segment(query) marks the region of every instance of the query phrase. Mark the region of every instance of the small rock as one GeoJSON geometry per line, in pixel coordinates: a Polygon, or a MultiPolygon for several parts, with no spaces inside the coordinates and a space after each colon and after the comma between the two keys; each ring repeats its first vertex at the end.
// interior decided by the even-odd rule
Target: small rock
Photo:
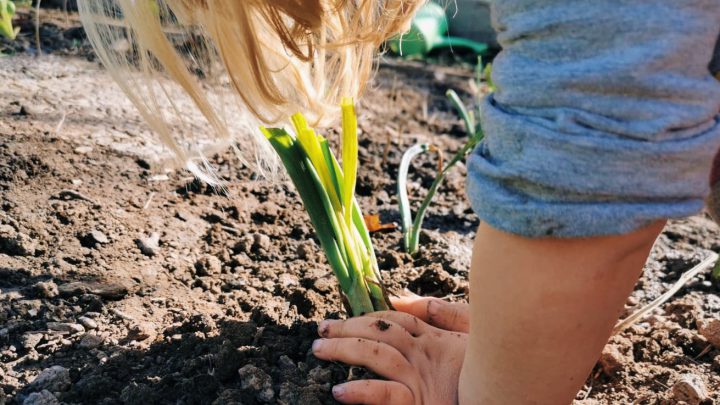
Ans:
{"type": "Polygon", "coordinates": [[[243,390],[251,389],[255,391],[257,401],[268,403],[274,400],[275,394],[272,385],[272,378],[262,370],[252,365],[247,365],[238,370],[241,381],[241,386],[243,390]]]}
{"type": "Polygon", "coordinates": [[[87,330],[90,330],[97,329],[98,325],[96,321],[91,318],[84,316],[82,316],[77,319],[80,324],[84,326],[87,330]]]}
{"type": "Polygon", "coordinates": [[[255,233],[253,236],[254,240],[254,246],[260,249],[267,250],[271,247],[272,243],[271,239],[268,235],[259,233],[255,233]]]}
{"type": "Polygon", "coordinates": [[[46,390],[41,391],[32,393],[25,398],[22,405],[59,405],[60,403],[54,395],[50,391],[46,390]]]}
{"type": "Polygon", "coordinates": [[[215,256],[211,255],[203,255],[195,264],[195,268],[198,276],[210,276],[215,275],[221,273],[222,265],[221,261],[215,256]]]}
{"type": "Polygon", "coordinates": [[[59,295],[58,285],[52,281],[48,281],[46,282],[39,282],[34,285],[35,290],[37,295],[44,298],[53,298],[59,295]]]}
{"type": "Polygon", "coordinates": [[[105,244],[110,242],[107,236],[103,232],[96,230],[91,231],[82,235],[78,238],[82,246],[88,248],[95,248],[99,244],[105,244]]]}
{"type": "Polygon", "coordinates": [[[697,326],[699,333],[711,344],[717,349],[720,349],[720,319],[711,319],[707,320],[698,321],[697,326]]]}
{"type": "Polygon", "coordinates": [[[82,338],[79,343],[79,347],[85,349],[91,350],[97,348],[103,344],[103,338],[94,334],[86,333],[82,338]]]}
{"type": "Polygon", "coordinates": [[[129,330],[128,339],[132,340],[141,341],[146,340],[150,338],[154,338],[156,335],[156,327],[154,323],[148,322],[141,322],[135,325],[129,330]]]}
{"type": "Polygon", "coordinates": [[[0,253],[4,253],[13,256],[31,256],[35,254],[37,247],[36,242],[31,238],[23,233],[16,231],[12,226],[6,225],[0,225],[0,253]]]}
{"type": "Polygon", "coordinates": [[[114,300],[119,300],[126,296],[128,292],[127,288],[118,284],[108,284],[88,282],[74,282],[61,285],[58,288],[61,295],[66,296],[73,296],[85,294],[93,294],[105,299],[114,300]]]}
{"type": "Polygon", "coordinates": [[[92,146],[79,146],[74,149],[75,153],[84,155],[89,153],[92,152],[93,148],[92,146]]]}
{"type": "Polygon", "coordinates": [[[85,332],[85,328],[81,325],[76,323],[49,322],[48,322],[46,327],[50,330],[61,332],[67,332],[72,334],[83,333],[85,332]]]}
{"type": "Polygon", "coordinates": [[[22,335],[21,340],[22,346],[27,350],[34,349],[40,342],[43,338],[43,334],[39,333],[27,332],[22,335]]]}
{"type": "Polygon", "coordinates": [[[698,405],[708,397],[708,394],[705,386],[701,378],[693,374],[685,374],[673,385],[672,390],[673,399],[676,401],[682,401],[690,405],[698,405]]]}
{"type": "Polygon", "coordinates": [[[51,392],[61,392],[67,390],[70,386],[71,382],[69,370],[61,366],[52,366],[52,367],[45,369],[28,385],[28,389],[34,391],[47,390],[51,392]]]}
{"type": "Polygon", "coordinates": [[[147,237],[135,240],[142,253],[147,256],[153,256],[159,253],[160,248],[159,246],[160,236],[157,232],[153,232],[147,237]]]}

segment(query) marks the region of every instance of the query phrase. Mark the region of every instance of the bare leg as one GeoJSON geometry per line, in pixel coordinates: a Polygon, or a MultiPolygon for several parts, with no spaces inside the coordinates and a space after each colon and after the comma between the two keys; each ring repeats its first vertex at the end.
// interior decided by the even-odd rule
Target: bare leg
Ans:
{"type": "Polygon", "coordinates": [[[608,338],[626,299],[633,287],[663,223],[657,223],[633,233],[621,236],[580,239],[529,239],[505,233],[483,224],[478,231],[473,252],[471,283],[470,336],[460,380],[460,404],[569,404],[580,389],[608,338]]]}

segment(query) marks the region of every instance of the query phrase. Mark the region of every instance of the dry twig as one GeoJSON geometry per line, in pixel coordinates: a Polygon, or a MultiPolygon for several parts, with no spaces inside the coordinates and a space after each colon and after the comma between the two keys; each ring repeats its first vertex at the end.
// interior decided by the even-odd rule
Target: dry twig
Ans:
{"type": "Polygon", "coordinates": [[[676,283],[666,292],[654,300],[646,306],[637,311],[617,324],[613,330],[613,334],[619,333],[631,326],[648,314],[648,313],[662,305],[681,289],[686,284],[699,273],[709,267],[716,262],[719,256],[716,253],[712,252],[709,256],[700,263],[682,275],[676,283]]]}

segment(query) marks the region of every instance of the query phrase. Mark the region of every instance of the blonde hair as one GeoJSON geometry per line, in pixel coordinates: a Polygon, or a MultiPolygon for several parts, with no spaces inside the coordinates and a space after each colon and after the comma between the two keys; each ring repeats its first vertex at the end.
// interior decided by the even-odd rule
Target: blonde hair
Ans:
{"type": "MultiPolygon", "coordinates": [[[[304,112],[315,126],[331,123],[342,97],[358,97],[372,74],[375,53],[384,40],[406,30],[413,14],[425,0],[78,0],[82,22],[99,58],[165,145],[196,174],[203,174],[191,161],[198,156],[195,135],[206,130],[227,143],[258,135],[245,111],[266,124],[279,123],[295,112],[304,112]],[[246,123],[238,128],[238,120],[246,123]],[[184,129],[178,130],[178,121],[184,129]]],[[[251,147],[263,149],[264,142],[254,142],[251,147]]],[[[255,154],[268,156],[265,151],[255,149],[255,154]]]]}

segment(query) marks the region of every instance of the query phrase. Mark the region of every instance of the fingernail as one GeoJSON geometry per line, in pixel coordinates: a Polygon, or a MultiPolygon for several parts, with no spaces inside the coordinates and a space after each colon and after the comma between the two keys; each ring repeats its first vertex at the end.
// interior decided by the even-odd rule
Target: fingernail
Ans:
{"type": "Polygon", "coordinates": [[[323,320],[325,321],[321,321],[318,327],[318,332],[321,337],[326,337],[328,332],[328,330],[330,323],[328,320],[323,320]]]}
{"type": "Polygon", "coordinates": [[[345,394],[346,390],[344,386],[340,385],[337,385],[332,388],[332,393],[335,399],[341,399],[344,394],[345,394]]]}
{"type": "Polygon", "coordinates": [[[312,345],[312,349],[313,353],[317,353],[321,348],[324,343],[324,339],[318,339],[314,341],[312,345]]]}

